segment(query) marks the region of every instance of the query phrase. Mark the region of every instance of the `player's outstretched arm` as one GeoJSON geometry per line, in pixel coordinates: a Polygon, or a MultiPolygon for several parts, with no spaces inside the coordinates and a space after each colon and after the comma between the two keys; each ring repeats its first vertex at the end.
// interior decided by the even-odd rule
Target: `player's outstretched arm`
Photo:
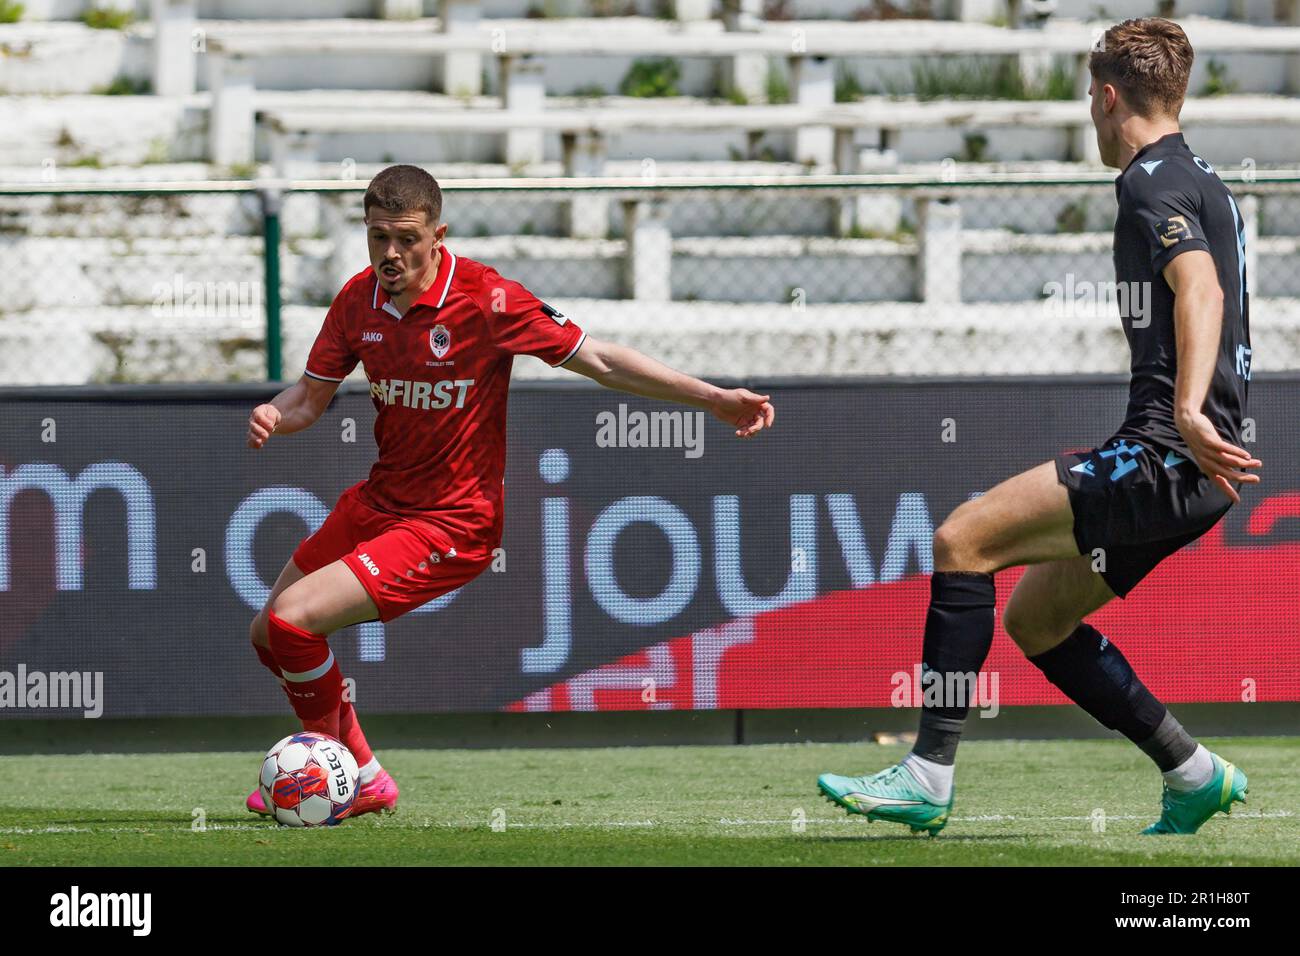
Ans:
{"type": "Polygon", "coordinates": [[[756,394],[745,389],[723,389],[675,370],[631,348],[598,340],[588,335],[578,350],[563,366],[607,387],[650,398],[680,402],[710,411],[718,419],[735,427],[737,437],[747,438],[772,425],[775,413],[769,396],[756,394]]]}
{"type": "Polygon", "coordinates": [[[1162,272],[1175,295],[1174,311],[1177,363],[1175,390],[1175,424],[1201,470],[1236,504],[1241,499],[1232,482],[1258,483],[1260,478],[1246,469],[1259,469],[1262,463],[1246,451],[1232,444],[1219,435],[1203,407],[1215,370],[1222,331],[1223,295],[1210,253],[1197,249],[1176,256],[1162,272]]]}
{"type": "Polygon", "coordinates": [[[269,403],[258,405],[250,415],[247,440],[248,447],[257,449],[263,446],[272,433],[289,434],[306,428],[315,422],[325,410],[338,387],[338,382],[325,381],[304,375],[300,380],[280,393],[269,403]]]}

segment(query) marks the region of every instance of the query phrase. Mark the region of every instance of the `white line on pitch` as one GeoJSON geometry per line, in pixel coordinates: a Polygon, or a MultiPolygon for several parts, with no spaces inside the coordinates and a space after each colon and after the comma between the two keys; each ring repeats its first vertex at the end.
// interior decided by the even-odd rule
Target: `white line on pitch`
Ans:
{"type": "MultiPolygon", "coordinates": [[[[69,825],[53,825],[39,828],[21,827],[2,827],[0,831],[2,835],[29,835],[79,833],[89,834],[179,832],[246,831],[267,833],[296,829],[272,826],[269,822],[260,824],[208,824],[204,831],[192,831],[187,823],[173,826],[124,826],[99,828],[69,825]]],[[[506,830],[531,829],[541,830],[577,828],[581,829],[682,827],[711,825],[708,821],[669,821],[636,820],[580,822],[568,821],[507,823],[506,830]]],[[[952,822],[1082,822],[1093,820],[1090,815],[1066,816],[1024,816],[988,814],[950,818],[952,822]]],[[[789,826],[794,817],[772,819],[720,818],[716,825],[734,827],[765,826],[789,826]]],[[[488,824],[475,821],[432,821],[427,819],[422,823],[395,824],[399,829],[470,828],[488,824]]],[[[1296,816],[1292,811],[1238,811],[1232,814],[1233,819],[1281,819],[1296,816]]],[[[805,825],[859,825],[851,816],[826,818],[809,817],[803,821],[805,825]]],[[[1105,819],[1113,821],[1133,821],[1146,819],[1151,815],[1107,814],[1105,819]]]]}

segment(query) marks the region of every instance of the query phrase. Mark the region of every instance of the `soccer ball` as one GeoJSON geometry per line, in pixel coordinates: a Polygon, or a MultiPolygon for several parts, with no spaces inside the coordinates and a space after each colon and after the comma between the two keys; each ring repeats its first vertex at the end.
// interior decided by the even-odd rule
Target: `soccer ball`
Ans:
{"type": "Polygon", "coordinates": [[[351,752],[338,739],[316,732],[302,731],[286,737],[272,747],[263,760],[259,776],[259,785],[264,803],[279,824],[292,827],[335,826],[350,814],[358,787],[358,766],[351,752]]]}

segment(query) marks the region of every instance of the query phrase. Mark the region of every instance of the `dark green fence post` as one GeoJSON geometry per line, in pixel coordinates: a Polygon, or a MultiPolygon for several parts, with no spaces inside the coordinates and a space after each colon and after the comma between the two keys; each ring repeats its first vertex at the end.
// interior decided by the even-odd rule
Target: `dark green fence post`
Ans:
{"type": "Polygon", "coordinates": [[[264,289],[266,316],[266,364],[268,381],[279,381],[282,377],[281,285],[280,280],[280,216],[282,201],[281,190],[268,188],[260,191],[263,216],[264,289]]]}

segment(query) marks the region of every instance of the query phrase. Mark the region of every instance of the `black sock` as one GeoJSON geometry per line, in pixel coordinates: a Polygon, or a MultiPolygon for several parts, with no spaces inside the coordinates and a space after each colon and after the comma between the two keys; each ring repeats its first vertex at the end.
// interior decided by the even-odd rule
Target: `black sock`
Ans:
{"type": "Polygon", "coordinates": [[[1090,625],[1083,623],[1061,644],[1029,659],[1056,686],[1105,727],[1118,731],[1150,755],[1162,772],[1172,769],[1186,760],[1195,751],[1196,743],[1142,683],[1118,649],[1090,625]]]}
{"type": "Polygon", "coordinates": [[[1192,756],[1198,744],[1186,731],[1173,715],[1166,710],[1164,718],[1152,735],[1145,740],[1136,742],[1139,747],[1155,762],[1161,772],[1166,772],[1179,766],[1192,756]]]}
{"type": "MultiPolygon", "coordinates": [[[[993,576],[987,573],[952,571],[934,573],[931,578],[931,600],[926,619],[922,655],[922,689],[932,681],[942,681],[944,687],[964,686],[973,689],[973,680],[986,660],[993,638],[995,594],[993,576]]],[[[971,700],[967,696],[964,701],[944,700],[949,706],[923,706],[918,735],[912,753],[942,765],[952,765],[971,700]]]]}

